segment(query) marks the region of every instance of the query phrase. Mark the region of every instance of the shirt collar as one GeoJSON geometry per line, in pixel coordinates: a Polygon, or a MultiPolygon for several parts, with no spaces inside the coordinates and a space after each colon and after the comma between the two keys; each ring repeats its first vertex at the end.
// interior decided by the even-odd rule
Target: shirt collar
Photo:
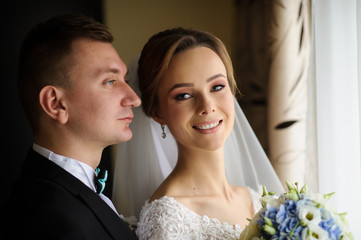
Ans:
{"type": "Polygon", "coordinates": [[[96,176],[95,170],[90,166],[83,162],[71,158],[56,154],[53,152],[49,150],[34,143],[33,146],[33,150],[37,152],[43,156],[56,164],[71,174],[78,179],[95,192],[96,192],[95,183],[94,185],[94,180],[96,176]]]}

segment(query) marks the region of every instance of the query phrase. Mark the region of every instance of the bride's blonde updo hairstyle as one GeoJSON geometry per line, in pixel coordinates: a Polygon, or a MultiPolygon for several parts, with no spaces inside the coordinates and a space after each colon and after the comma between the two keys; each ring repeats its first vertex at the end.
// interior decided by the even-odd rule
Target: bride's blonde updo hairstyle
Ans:
{"type": "Polygon", "coordinates": [[[167,30],[152,36],[145,45],[140,55],[138,70],[139,84],[139,88],[141,92],[142,105],[144,113],[148,116],[152,117],[155,113],[158,106],[158,91],[161,81],[163,80],[173,56],[183,51],[197,47],[207,47],[214,51],[220,58],[225,66],[228,80],[231,91],[235,95],[238,91],[234,77],[233,69],[231,60],[225,46],[220,39],[206,32],[197,30],[178,28],[167,30]]]}

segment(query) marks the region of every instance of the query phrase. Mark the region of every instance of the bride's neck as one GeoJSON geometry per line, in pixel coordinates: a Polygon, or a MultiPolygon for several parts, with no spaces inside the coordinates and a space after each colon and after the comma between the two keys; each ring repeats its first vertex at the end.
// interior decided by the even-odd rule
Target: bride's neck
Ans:
{"type": "Polygon", "coordinates": [[[200,194],[227,194],[229,187],[225,174],[224,157],[223,148],[219,149],[215,151],[205,151],[197,149],[182,148],[182,146],[179,150],[178,161],[174,171],[175,174],[184,181],[184,184],[190,187],[194,191],[200,194]]]}

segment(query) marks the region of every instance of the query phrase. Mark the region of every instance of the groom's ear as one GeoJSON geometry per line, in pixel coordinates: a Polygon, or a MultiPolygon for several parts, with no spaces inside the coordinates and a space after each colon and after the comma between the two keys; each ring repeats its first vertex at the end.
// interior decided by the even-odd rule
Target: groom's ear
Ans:
{"type": "Polygon", "coordinates": [[[51,118],[57,121],[61,124],[65,124],[68,120],[68,112],[63,98],[64,94],[62,89],[51,85],[46,85],[48,86],[43,87],[40,92],[39,95],[39,102],[44,112],[51,118]]]}

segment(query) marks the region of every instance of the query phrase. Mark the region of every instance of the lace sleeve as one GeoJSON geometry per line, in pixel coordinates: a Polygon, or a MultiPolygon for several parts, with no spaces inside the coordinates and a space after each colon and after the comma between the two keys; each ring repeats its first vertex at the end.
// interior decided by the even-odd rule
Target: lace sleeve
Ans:
{"type": "Polygon", "coordinates": [[[140,240],[148,240],[177,239],[188,238],[190,233],[190,229],[187,229],[187,224],[186,216],[181,212],[177,206],[169,201],[170,199],[163,199],[156,200],[151,203],[146,203],[142,209],[140,214],[140,218],[136,232],[137,235],[140,240]]]}
{"type": "Polygon", "coordinates": [[[222,223],[218,220],[214,218],[210,218],[205,215],[201,216],[186,207],[181,203],[171,197],[165,196],[150,203],[146,202],[145,206],[141,210],[140,218],[136,232],[137,236],[141,240],[155,239],[159,240],[168,239],[166,240],[185,239],[195,239],[199,240],[218,239],[238,239],[241,231],[240,225],[231,225],[225,222],[222,223]]]}

